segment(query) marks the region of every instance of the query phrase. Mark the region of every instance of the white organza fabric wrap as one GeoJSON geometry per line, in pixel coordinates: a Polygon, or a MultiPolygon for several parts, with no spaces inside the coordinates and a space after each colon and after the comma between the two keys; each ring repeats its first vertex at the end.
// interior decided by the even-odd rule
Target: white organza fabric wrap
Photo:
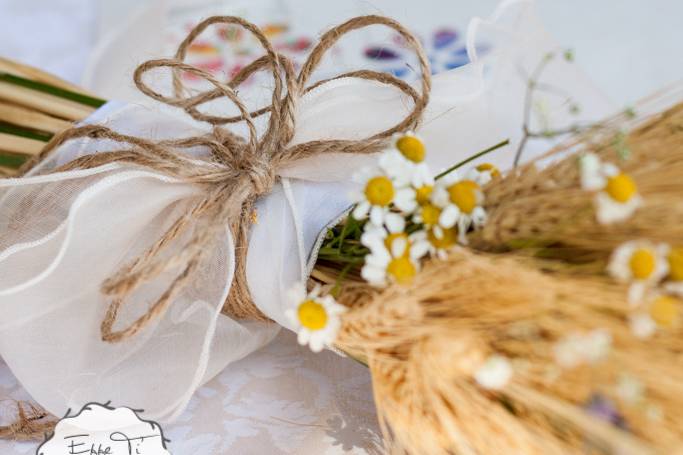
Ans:
{"type": "MultiPolygon", "coordinates": [[[[232,237],[226,228],[225,241],[209,256],[192,285],[177,298],[165,315],[133,338],[113,345],[100,340],[100,324],[109,301],[100,293],[101,282],[151,244],[199,195],[196,187],[145,169],[116,164],[86,170],[52,173],[48,171],[79,156],[112,149],[115,144],[82,140],[64,145],[26,178],[0,180],[0,354],[36,401],[58,416],[91,400],[146,409],[147,418],[168,421],[179,414],[197,388],[227,366],[271,341],[281,326],[287,327],[285,291],[298,281],[305,280],[315,261],[318,239],[328,225],[338,219],[348,207],[352,172],[376,158],[328,154],[302,161],[280,172],[281,183],[258,203],[258,223],[252,227],[247,264],[248,283],[256,306],[277,324],[237,321],[219,313],[231,286],[235,263],[232,237]]],[[[530,72],[549,50],[557,50],[538,22],[529,1],[513,1],[502,4],[490,21],[473,20],[467,40],[472,64],[434,77],[431,100],[419,131],[427,146],[429,164],[435,172],[503,139],[512,138],[512,145],[485,159],[507,169],[521,129],[525,81],[519,71],[530,72]],[[478,58],[475,51],[480,41],[492,47],[486,58],[478,58]]],[[[396,124],[411,109],[411,101],[396,90],[370,81],[342,79],[310,92],[298,104],[296,143],[323,138],[363,138],[396,124]]],[[[205,133],[208,129],[165,107],[109,103],[87,121],[102,123],[122,133],[155,139],[184,137],[205,133]]],[[[587,115],[602,116],[609,107],[572,65],[559,59],[549,66],[544,79],[572,93],[587,115]]],[[[173,273],[143,287],[123,308],[118,324],[128,324],[145,311],[149,302],[166,287],[173,273]]],[[[547,111],[554,127],[567,126],[565,101],[548,99],[547,111]]]]}

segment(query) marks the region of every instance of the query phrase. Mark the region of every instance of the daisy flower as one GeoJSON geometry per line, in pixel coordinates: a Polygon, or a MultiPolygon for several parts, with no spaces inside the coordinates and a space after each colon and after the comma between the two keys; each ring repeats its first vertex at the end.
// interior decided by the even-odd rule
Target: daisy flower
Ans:
{"type": "Polygon", "coordinates": [[[565,337],[555,345],[555,359],[560,366],[568,369],[573,368],[585,363],[595,364],[607,356],[611,348],[612,338],[609,332],[603,329],[597,329],[587,333],[574,333],[565,337]]]}
{"type": "Polygon", "coordinates": [[[288,291],[288,299],[290,307],[284,312],[297,331],[299,344],[304,345],[308,344],[312,352],[320,352],[323,348],[331,346],[335,339],[341,325],[340,315],[346,311],[346,307],[337,303],[331,295],[320,296],[321,289],[318,284],[309,294],[303,283],[298,283],[288,291]]]}
{"type": "Polygon", "coordinates": [[[627,220],[642,204],[642,199],[638,192],[638,187],[631,176],[620,171],[618,167],[611,163],[603,163],[597,155],[589,153],[580,158],[581,178],[581,185],[584,190],[591,191],[597,191],[595,198],[596,216],[599,223],[607,224],[627,220]]]}
{"type": "Polygon", "coordinates": [[[649,316],[656,324],[659,328],[670,328],[676,326],[680,319],[680,311],[681,301],[674,297],[667,295],[657,295],[649,302],[648,309],[649,316]]]}
{"type": "Polygon", "coordinates": [[[441,209],[438,222],[439,226],[444,229],[449,229],[456,226],[459,234],[459,241],[463,244],[467,244],[466,234],[471,225],[477,228],[483,226],[486,220],[486,213],[483,207],[484,196],[481,189],[482,173],[473,168],[463,179],[454,171],[436,182],[432,198],[435,205],[441,209]]]}
{"type": "Polygon", "coordinates": [[[411,185],[415,188],[419,188],[426,185],[432,185],[434,181],[433,176],[425,160],[426,154],[426,149],[422,140],[412,132],[402,133],[393,136],[393,147],[404,160],[409,170],[411,176],[410,181],[411,185]]]}
{"type": "Polygon", "coordinates": [[[493,355],[487,359],[485,363],[476,371],[474,377],[476,382],[483,388],[491,390],[502,390],[512,377],[513,370],[509,360],[503,356],[499,355],[493,355]]]}
{"type": "Polygon", "coordinates": [[[424,184],[424,185],[417,187],[410,186],[400,189],[397,193],[395,200],[395,206],[405,214],[419,214],[424,207],[431,204],[430,197],[433,191],[433,184],[424,184]]]}
{"type": "Polygon", "coordinates": [[[395,199],[397,192],[401,187],[397,185],[396,180],[393,178],[381,167],[375,169],[365,168],[358,173],[354,175],[354,181],[362,184],[362,191],[355,192],[350,196],[357,205],[352,212],[353,219],[362,220],[369,216],[370,222],[377,226],[400,223],[404,218],[399,214],[392,212],[391,207],[395,199]]]}
{"type": "Polygon", "coordinates": [[[607,270],[609,274],[622,283],[630,283],[628,298],[631,304],[636,305],[641,302],[647,289],[657,284],[667,275],[669,267],[666,258],[668,247],[662,243],[658,245],[644,240],[636,240],[623,243],[613,251],[607,270]]]}
{"type": "Polygon", "coordinates": [[[408,242],[410,250],[408,254],[417,260],[426,255],[429,250],[429,245],[422,235],[422,230],[409,235],[404,230],[405,224],[399,228],[383,227],[379,227],[367,224],[361,238],[361,243],[372,251],[379,249],[384,249],[390,252],[395,248],[394,243],[400,239],[408,242]]]}
{"type": "Polygon", "coordinates": [[[395,282],[401,284],[407,284],[411,282],[419,269],[419,259],[427,253],[429,247],[420,239],[403,234],[389,234],[383,238],[378,232],[370,232],[363,240],[372,253],[365,256],[365,263],[361,271],[361,276],[369,283],[374,286],[381,287],[386,286],[388,282],[395,282]]]}
{"type": "Polygon", "coordinates": [[[443,229],[438,225],[426,230],[419,231],[413,234],[414,238],[427,243],[429,254],[442,260],[447,259],[448,253],[457,247],[458,237],[457,226],[449,229],[443,229]]]}
{"type": "Polygon", "coordinates": [[[478,183],[482,186],[486,185],[492,180],[501,176],[499,169],[494,165],[490,163],[483,163],[476,166],[475,169],[479,173],[480,177],[480,181],[478,183]]]}

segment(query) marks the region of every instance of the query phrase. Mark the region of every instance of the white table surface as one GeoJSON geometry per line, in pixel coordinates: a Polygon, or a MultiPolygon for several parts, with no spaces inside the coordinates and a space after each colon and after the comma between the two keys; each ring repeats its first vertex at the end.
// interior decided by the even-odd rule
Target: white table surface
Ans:
{"type": "MultiPolygon", "coordinates": [[[[377,451],[379,436],[373,407],[369,374],[360,365],[329,352],[315,355],[297,345],[292,334],[283,333],[270,346],[231,366],[199,391],[179,421],[166,427],[166,434],[172,441],[170,448],[175,454],[278,454],[282,453],[311,454],[370,453],[377,451]]],[[[602,90],[617,104],[626,105],[662,86],[683,77],[683,29],[680,25],[683,3],[679,0],[538,0],[541,15],[562,45],[575,49],[577,61],[602,90]]],[[[116,24],[132,4],[140,4],[138,0],[0,0],[0,55],[33,64],[75,82],[79,82],[98,37],[116,24]]],[[[458,13],[447,21],[462,29],[472,15],[488,16],[496,4],[496,0],[423,0],[419,2],[384,0],[347,2],[342,0],[331,4],[326,13],[331,24],[341,17],[364,12],[388,13],[405,22],[434,21],[438,11],[457,9],[458,13]]],[[[0,398],[25,399],[25,393],[4,364],[0,364],[0,398]]],[[[0,453],[8,455],[34,453],[37,444],[0,441],[0,453]]]]}

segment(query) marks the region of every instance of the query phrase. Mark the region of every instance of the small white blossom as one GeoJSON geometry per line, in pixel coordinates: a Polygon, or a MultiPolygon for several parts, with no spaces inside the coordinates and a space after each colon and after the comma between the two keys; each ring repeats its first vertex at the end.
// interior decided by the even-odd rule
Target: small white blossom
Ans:
{"type": "Polygon", "coordinates": [[[656,322],[651,318],[649,314],[645,313],[636,313],[629,318],[630,326],[632,333],[637,337],[643,339],[649,338],[656,332],[657,326],[656,322]]]}
{"type": "Polygon", "coordinates": [[[620,171],[616,165],[609,163],[603,163],[597,155],[589,153],[581,157],[580,161],[581,175],[581,184],[583,189],[596,192],[595,198],[596,216],[599,223],[604,224],[609,224],[626,220],[642,205],[642,199],[638,192],[637,187],[631,176],[620,171]]]}
{"type": "Polygon", "coordinates": [[[499,355],[493,355],[487,359],[485,363],[476,371],[474,377],[477,383],[483,388],[491,390],[501,390],[508,384],[513,374],[513,369],[509,360],[503,356],[499,355]]]}
{"type": "Polygon", "coordinates": [[[561,367],[569,369],[573,368],[585,363],[593,364],[598,362],[608,355],[611,348],[612,338],[608,331],[602,329],[598,329],[587,333],[574,333],[567,336],[555,345],[555,357],[557,362],[561,367]]]}
{"type": "Polygon", "coordinates": [[[631,305],[638,305],[643,301],[646,291],[657,284],[667,275],[669,267],[666,258],[668,251],[668,246],[664,244],[657,244],[644,240],[634,240],[622,244],[615,249],[610,259],[607,269],[608,273],[617,280],[623,283],[630,283],[628,298],[631,305]]]}
{"type": "Polygon", "coordinates": [[[308,345],[313,352],[320,352],[323,348],[331,346],[334,341],[341,326],[341,320],[340,315],[346,311],[346,307],[339,305],[331,295],[320,296],[321,289],[318,285],[308,294],[304,283],[297,283],[288,291],[288,300],[290,307],[284,312],[297,333],[299,345],[308,345]]]}
{"type": "Polygon", "coordinates": [[[485,224],[487,216],[483,207],[484,197],[480,182],[485,180],[482,173],[474,169],[461,178],[457,171],[453,171],[442,178],[436,181],[432,198],[433,203],[441,209],[438,224],[441,228],[446,229],[457,227],[460,243],[467,244],[466,234],[471,226],[478,228],[485,224]]]}
{"type": "Polygon", "coordinates": [[[381,287],[385,286],[390,282],[405,284],[410,283],[419,269],[419,259],[428,252],[428,246],[420,239],[406,235],[391,235],[383,237],[379,232],[374,230],[363,234],[362,242],[370,249],[370,254],[366,255],[364,265],[361,271],[361,276],[373,286],[381,287]]]}
{"type": "Polygon", "coordinates": [[[616,388],[616,394],[623,402],[629,405],[636,405],[643,401],[645,388],[641,382],[636,378],[627,374],[622,374],[619,379],[616,388]]]}

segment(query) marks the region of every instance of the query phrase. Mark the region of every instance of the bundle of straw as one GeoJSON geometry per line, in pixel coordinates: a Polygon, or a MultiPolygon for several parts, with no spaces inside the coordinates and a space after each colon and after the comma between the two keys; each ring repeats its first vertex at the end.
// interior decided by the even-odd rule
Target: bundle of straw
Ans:
{"type": "Polygon", "coordinates": [[[76,122],[83,120],[106,102],[69,83],[35,68],[0,58],[0,176],[10,176],[15,174],[19,168],[33,156],[40,152],[53,135],[70,127],[76,122]]]}
{"type": "MultiPolygon", "coordinates": [[[[338,298],[352,309],[345,315],[336,346],[367,363],[371,371],[378,413],[391,448],[397,453],[432,454],[566,454],[570,453],[667,454],[683,453],[683,334],[680,315],[683,303],[677,298],[675,322],[646,340],[635,336],[628,320],[635,308],[628,302],[626,285],[615,282],[605,271],[611,252],[622,242],[644,238],[680,247],[683,240],[683,102],[647,118],[619,116],[555,149],[538,160],[491,182],[485,190],[490,221],[482,230],[469,234],[470,248],[457,250],[446,261],[430,260],[409,287],[396,285],[367,297],[370,288],[350,282],[338,298]],[[620,168],[634,177],[645,203],[629,220],[607,226],[596,221],[592,194],[581,189],[577,158],[588,150],[607,160],[617,161],[624,146],[630,154],[620,161],[620,168]],[[603,334],[612,345],[601,357],[564,368],[558,361],[558,350],[564,341],[587,334],[603,334]],[[510,381],[498,391],[481,387],[476,380],[477,370],[493,355],[509,359],[513,370],[510,381]]],[[[660,96],[641,107],[645,112],[664,99],[660,96]]]]}

